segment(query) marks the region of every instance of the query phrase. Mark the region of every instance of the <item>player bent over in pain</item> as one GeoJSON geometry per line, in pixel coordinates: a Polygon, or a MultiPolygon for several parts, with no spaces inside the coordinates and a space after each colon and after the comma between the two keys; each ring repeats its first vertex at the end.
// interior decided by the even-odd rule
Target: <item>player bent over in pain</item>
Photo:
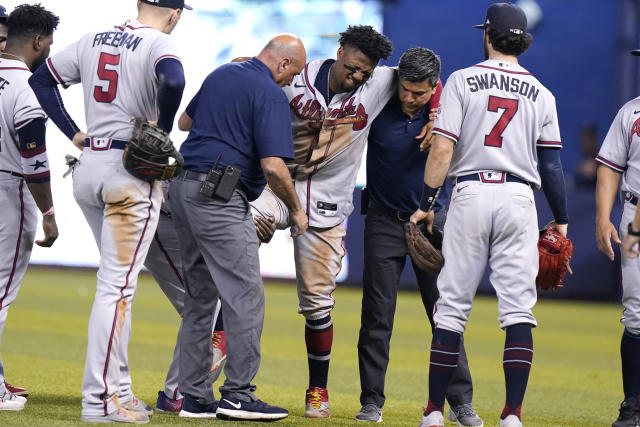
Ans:
{"type": "MultiPolygon", "coordinates": [[[[619,418],[613,423],[613,427],[634,427],[640,425],[640,266],[637,244],[640,240],[640,213],[637,209],[638,199],[640,195],[640,131],[640,118],[637,113],[640,108],[640,98],[635,98],[627,103],[620,109],[611,126],[596,158],[599,163],[597,175],[596,204],[596,237],[599,250],[613,261],[614,257],[611,240],[621,243],[615,227],[609,219],[622,175],[621,195],[624,201],[622,217],[618,229],[622,242],[622,256],[621,260],[623,293],[622,300],[624,310],[621,322],[625,326],[621,339],[620,353],[621,357],[624,400],[620,407],[619,418]]],[[[640,50],[633,50],[632,54],[640,56],[640,50]]]]}
{"type": "Polygon", "coordinates": [[[133,395],[127,353],[131,329],[131,306],[135,296],[138,274],[143,264],[157,225],[162,195],[160,182],[142,180],[131,175],[123,166],[123,150],[132,134],[132,116],[158,122],[158,127],[170,132],[184,86],[184,73],[174,45],[169,36],[178,23],[185,4],[183,0],[139,0],[138,5],[138,18],[102,31],[88,34],[49,59],[29,80],[45,111],[69,139],[84,150],[73,175],[74,196],[93,232],[101,256],[95,298],[89,321],[87,351],[82,389],[82,420],[101,423],[112,422],[145,423],[153,413],[152,409],[133,395]],[[57,89],[58,83],[64,86],[83,83],[88,138],[81,132],[65,110],[57,89]]]}
{"type": "Polygon", "coordinates": [[[420,207],[412,216],[414,223],[424,219],[430,229],[434,216],[432,209],[446,173],[455,184],[444,230],[443,255],[446,261],[437,281],[440,297],[436,304],[435,325],[431,349],[429,376],[429,400],[420,427],[442,427],[444,401],[448,383],[458,363],[460,342],[478,285],[488,260],[491,271],[490,279],[498,298],[500,327],[506,331],[503,361],[506,390],[506,402],[499,422],[501,427],[521,426],[521,409],[533,356],[531,328],[537,324],[531,310],[537,299],[535,282],[538,269],[538,226],[533,190],[542,187],[556,220],[549,225],[566,237],[568,222],[564,182],[559,153],[561,143],[554,97],[538,80],[518,64],[517,57],[529,47],[531,41],[524,12],[514,4],[496,3],[488,7],[486,23],[482,25],[486,62],[454,72],[448,79],[441,99],[442,111],[434,126],[434,140],[425,171],[425,182],[420,207]]]}
{"type": "MultiPolygon", "coordinates": [[[[50,185],[50,174],[45,142],[45,115],[28,83],[31,73],[48,57],[53,38],[53,33],[59,22],[58,17],[41,7],[33,5],[20,5],[9,16],[9,36],[6,48],[0,56],[0,126],[2,130],[0,138],[0,204],[2,210],[0,224],[0,338],[3,331],[9,307],[16,297],[28,265],[36,233],[38,208],[43,214],[44,239],[36,242],[39,246],[50,247],[58,236],[50,185]]],[[[25,396],[16,396],[4,380],[4,368],[0,359],[0,410],[23,410],[26,402],[25,396]]]]}

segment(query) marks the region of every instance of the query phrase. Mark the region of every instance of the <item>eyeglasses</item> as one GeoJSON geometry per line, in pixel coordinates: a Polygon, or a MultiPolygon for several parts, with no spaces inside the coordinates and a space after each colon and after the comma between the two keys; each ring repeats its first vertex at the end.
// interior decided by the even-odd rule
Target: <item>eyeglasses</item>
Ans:
{"type": "Polygon", "coordinates": [[[357,67],[350,66],[345,64],[343,64],[344,68],[348,70],[350,73],[354,73],[359,72],[362,76],[362,80],[366,81],[367,80],[371,77],[372,73],[372,72],[367,71],[363,71],[361,68],[357,67]]]}

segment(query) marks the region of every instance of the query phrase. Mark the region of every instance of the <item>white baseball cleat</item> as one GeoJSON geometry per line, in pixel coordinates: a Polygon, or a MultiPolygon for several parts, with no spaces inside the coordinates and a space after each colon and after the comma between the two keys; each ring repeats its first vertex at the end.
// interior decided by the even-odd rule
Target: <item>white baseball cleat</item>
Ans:
{"type": "Polygon", "coordinates": [[[224,331],[215,331],[212,335],[213,358],[212,362],[212,366],[210,370],[209,379],[212,383],[216,381],[223,369],[226,361],[226,336],[224,331]]]}
{"type": "Polygon", "coordinates": [[[442,412],[438,411],[433,411],[427,415],[423,415],[422,420],[418,427],[444,427],[444,416],[442,412]]]}
{"type": "Polygon", "coordinates": [[[500,419],[499,426],[502,427],[522,427],[522,423],[520,419],[515,415],[512,414],[503,419],[500,419]]]}
{"type": "Polygon", "coordinates": [[[82,415],[81,420],[85,422],[94,423],[122,423],[145,424],[149,422],[149,418],[143,414],[135,414],[121,407],[117,407],[115,411],[106,415],[82,415]]]}
{"type": "Polygon", "coordinates": [[[152,417],[153,413],[153,409],[148,405],[144,402],[138,399],[134,396],[132,399],[125,403],[121,403],[121,406],[125,409],[137,416],[137,414],[142,414],[150,418],[152,417]]]}
{"type": "Polygon", "coordinates": [[[15,411],[19,411],[24,409],[27,399],[21,396],[18,396],[14,394],[9,392],[5,392],[5,393],[0,400],[0,410],[15,411]]]}

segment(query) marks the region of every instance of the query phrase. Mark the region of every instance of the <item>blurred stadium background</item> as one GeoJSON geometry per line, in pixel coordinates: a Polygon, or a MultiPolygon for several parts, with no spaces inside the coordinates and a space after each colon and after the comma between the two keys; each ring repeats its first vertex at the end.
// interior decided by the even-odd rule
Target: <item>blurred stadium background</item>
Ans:
{"type": "MultiPolygon", "coordinates": [[[[615,300],[620,296],[619,261],[612,263],[597,252],[594,236],[594,217],[595,153],[620,105],[638,94],[640,64],[627,54],[630,49],[640,47],[639,17],[640,0],[518,0],[528,15],[534,41],[531,49],[521,57],[521,63],[542,81],[556,96],[564,147],[562,154],[569,191],[570,221],[569,234],[575,245],[572,277],[567,278],[565,288],[543,297],[615,300]]],[[[482,22],[488,0],[192,0],[193,12],[187,10],[173,35],[181,50],[188,79],[181,111],[207,74],[215,67],[235,57],[256,54],[268,38],[279,32],[292,32],[300,35],[306,44],[309,59],[335,56],[337,33],[350,24],[371,24],[394,40],[395,51],[388,64],[395,65],[403,51],[413,46],[428,46],[442,57],[444,81],[456,69],[470,65],[482,59],[481,36],[470,25],[482,22]]],[[[78,154],[52,124],[47,131],[60,236],[53,249],[35,248],[32,260],[34,264],[95,267],[98,261],[98,253],[89,229],[72,197],[71,179],[63,179],[65,153],[78,154]]],[[[115,24],[135,15],[135,0],[65,2],[58,0],[41,0],[42,4],[60,15],[61,21],[52,49],[54,53],[87,31],[115,24]]],[[[294,271],[291,242],[287,232],[277,232],[274,242],[261,248],[261,264],[265,277],[294,278],[294,271]]],[[[363,218],[356,209],[348,220],[347,255],[339,280],[347,285],[360,286],[362,274],[362,238],[363,218]]],[[[62,94],[71,112],[82,128],[84,122],[81,88],[75,85],[62,94]]],[[[538,197],[540,223],[545,224],[551,217],[543,197],[538,197]]],[[[411,289],[414,285],[412,274],[405,270],[402,286],[411,289]]],[[[172,136],[177,145],[183,141],[187,134],[175,130],[172,136]]],[[[479,292],[492,292],[486,278],[479,292]]],[[[22,0],[2,2],[10,10],[22,0]]],[[[361,170],[359,185],[364,185],[364,174],[361,170]]],[[[354,194],[358,206],[360,193],[357,189],[354,194]]]]}

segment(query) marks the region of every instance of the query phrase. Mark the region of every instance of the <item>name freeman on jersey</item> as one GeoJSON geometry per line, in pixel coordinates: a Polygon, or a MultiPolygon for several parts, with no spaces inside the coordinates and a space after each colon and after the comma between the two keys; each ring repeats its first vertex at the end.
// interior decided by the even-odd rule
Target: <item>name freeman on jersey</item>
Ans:
{"type": "Polygon", "coordinates": [[[98,33],[95,35],[92,47],[103,45],[108,45],[116,47],[125,47],[133,52],[142,41],[142,37],[120,31],[110,31],[106,32],[98,33]]]}
{"type": "Polygon", "coordinates": [[[355,98],[350,98],[348,102],[340,108],[329,109],[325,117],[323,114],[322,107],[318,101],[309,99],[304,103],[302,102],[303,94],[299,94],[290,101],[290,107],[300,119],[316,121],[322,122],[324,120],[326,125],[353,124],[353,130],[357,131],[364,129],[368,120],[368,115],[363,105],[359,104],[356,108],[354,104],[355,98]]]}
{"type": "Polygon", "coordinates": [[[495,73],[485,73],[483,74],[478,74],[467,78],[466,81],[471,92],[476,92],[480,90],[485,90],[494,88],[505,91],[519,94],[526,97],[535,103],[539,94],[539,89],[534,85],[520,79],[500,73],[498,78],[495,73]]]}

